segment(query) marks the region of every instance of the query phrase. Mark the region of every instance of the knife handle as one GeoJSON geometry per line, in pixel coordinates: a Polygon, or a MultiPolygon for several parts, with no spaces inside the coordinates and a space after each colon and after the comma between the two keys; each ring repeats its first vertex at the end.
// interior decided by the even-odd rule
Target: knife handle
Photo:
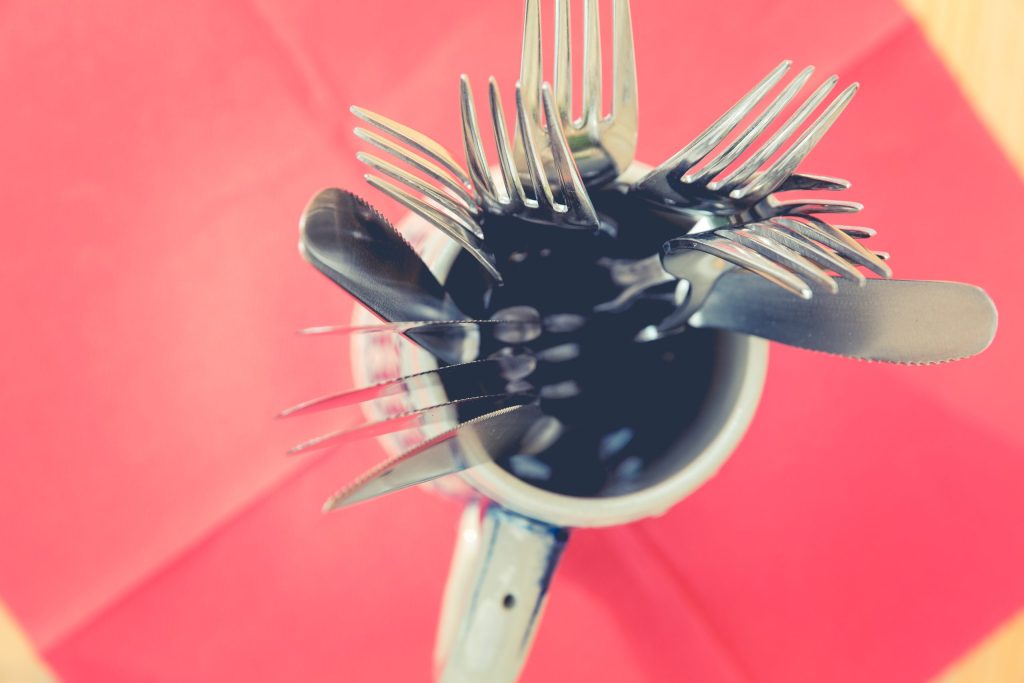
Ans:
{"type": "Polygon", "coordinates": [[[522,669],[546,600],[549,583],[568,538],[568,530],[521,516],[495,504],[489,504],[481,518],[479,502],[470,502],[464,511],[445,593],[435,651],[435,679],[441,683],[514,683],[522,669]]]}

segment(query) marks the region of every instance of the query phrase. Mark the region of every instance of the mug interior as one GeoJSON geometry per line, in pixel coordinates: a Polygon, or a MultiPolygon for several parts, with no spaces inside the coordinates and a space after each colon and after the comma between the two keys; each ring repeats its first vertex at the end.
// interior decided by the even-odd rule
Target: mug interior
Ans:
{"type": "Polygon", "coordinates": [[[461,477],[483,495],[516,512],[553,524],[565,526],[603,526],[619,524],[663,513],[714,475],[733,451],[752,420],[762,389],[767,366],[767,342],[756,338],[724,332],[716,334],[713,380],[695,422],[663,453],[651,460],[640,476],[619,490],[612,489],[594,497],[571,496],[542,489],[516,476],[494,463],[481,464],[462,473],[461,477]]]}
{"type": "MultiPolygon", "coordinates": [[[[763,387],[767,361],[767,341],[730,332],[700,331],[714,336],[710,356],[696,361],[712,364],[711,379],[696,416],[689,428],[679,434],[670,447],[647,461],[638,476],[619,486],[613,486],[595,496],[567,495],[538,487],[489,461],[460,473],[460,479],[471,489],[445,478],[436,487],[452,495],[482,495],[520,514],[561,526],[607,526],[662,513],[712,476],[730,455],[751,422],[763,387]]],[[[431,354],[395,336],[388,342],[355,334],[352,344],[353,378],[360,384],[437,368],[437,363],[431,354]]],[[[445,281],[461,249],[453,242],[413,214],[396,226],[419,252],[441,282],[445,281]]],[[[364,406],[371,419],[380,419],[396,413],[441,404],[447,400],[440,389],[437,395],[421,394],[415,397],[393,397],[385,404],[364,406]]],[[[401,453],[422,440],[454,426],[454,421],[431,432],[395,434],[378,438],[390,455],[401,453]]],[[[376,321],[368,311],[357,306],[352,323],[367,324],[376,321]]]]}

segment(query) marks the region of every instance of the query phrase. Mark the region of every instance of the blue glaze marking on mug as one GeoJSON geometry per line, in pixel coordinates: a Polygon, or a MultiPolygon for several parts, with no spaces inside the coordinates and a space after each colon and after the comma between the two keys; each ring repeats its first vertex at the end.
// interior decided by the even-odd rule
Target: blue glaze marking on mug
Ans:
{"type": "Polygon", "coordinates": [[[544,603],[556,567],[569,537],[569,529],[548,525],[535,521],[535,524],[544,526],[546,531],[551,535],[552,541],[546,561],[545,571],[539,582],[539,594],[533,608],[528,629],[519,647],[523,648],[527,647],[528,634],[532,633],[541,608],[544,603]]]}
{"type": "MultiPolygon", "coordinates": [[[[489,563],[494,539],[497,535],[498,527],[501,523],[514,524],[532,534],[550,536],[549,548],[545,561],[544,571],[538,582],[539,592],[533,606],[527,629],[524,632],[520,648],[525,648],[532,633],[541,608],[548,592],[555,569],[568,540],[569,533],[567,529],[526,517],[493,503],[487,510],[486,516],[494,519],[496,529],[491,539],[492,543],[487,552],[484,562],[489,563]]],[[[473,601],[478,597],[474,595],[473,601]]]]}
{"type": "MultiPolygon", "coordinates": [[[[549,588],[556,567],[569,537],[569,531],[565,528],[552,525],[527,517],[509,510],[495,503],[490,503],[484,513],[484,526],[489,522],[492,526],[486,547],[482,549],[482,556],[477,575],[483,577],[489,573],[498,539],[504,525],[513,526],[535,536],[544,537],[547,553],[543,560],[543,572],[537,580],[538,592],[529,617],[519,647],[523,652],[527,648],[549,588]]],[[[478,581],[473,587],[473,592],[468,604],[467,614],[476,614],[485,581],[478,581]]],[[[467,628],[470,624],[464,623],[462,628],[467,628]]]]}

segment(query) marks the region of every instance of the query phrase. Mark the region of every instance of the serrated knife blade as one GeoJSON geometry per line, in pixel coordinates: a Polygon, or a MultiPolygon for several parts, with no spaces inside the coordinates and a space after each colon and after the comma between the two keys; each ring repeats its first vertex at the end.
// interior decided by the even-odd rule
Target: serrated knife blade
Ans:
{"type": "Polygon", "coordinates": [[[862,287],[845,280],[836,280],[840,290],[834,294],[817,291],[810,300],[802,300],[755,275],[740,271],[730,271],[720,277],[701,308],[689,318],[690,325],[749,334],[797,347],[867,360],[907,364],[934,364],[962,359],[979,353],[990,345],[997,327],[997,312],[993,302],[983,290],[975,286],[952,282],[869,279],[862,287]]]}
{"type": "Polygon", "coordinates": [[[518,453],[524,436],[542,414],[536,403],[499,410],[461,424],[453,429],[384,462],[370,470],[330,498],[324,505],[324,511],[345,507],[461,471],[476,465],[505,459],[518,453]]]}

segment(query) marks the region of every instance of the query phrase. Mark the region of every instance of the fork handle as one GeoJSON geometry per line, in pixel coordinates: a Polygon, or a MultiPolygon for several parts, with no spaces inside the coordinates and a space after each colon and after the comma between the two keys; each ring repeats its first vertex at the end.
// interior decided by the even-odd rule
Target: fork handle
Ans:
{"type": "Polygon", "coordinates": [[[492,503],[480,518],[479,503],[471,502],[464,512],[445,594],[435,651],[435,679],[441,683],[514,683],[523,667],[545,604],[548,585],[568,537],[567,530],[521,516],[492,503]]]}

